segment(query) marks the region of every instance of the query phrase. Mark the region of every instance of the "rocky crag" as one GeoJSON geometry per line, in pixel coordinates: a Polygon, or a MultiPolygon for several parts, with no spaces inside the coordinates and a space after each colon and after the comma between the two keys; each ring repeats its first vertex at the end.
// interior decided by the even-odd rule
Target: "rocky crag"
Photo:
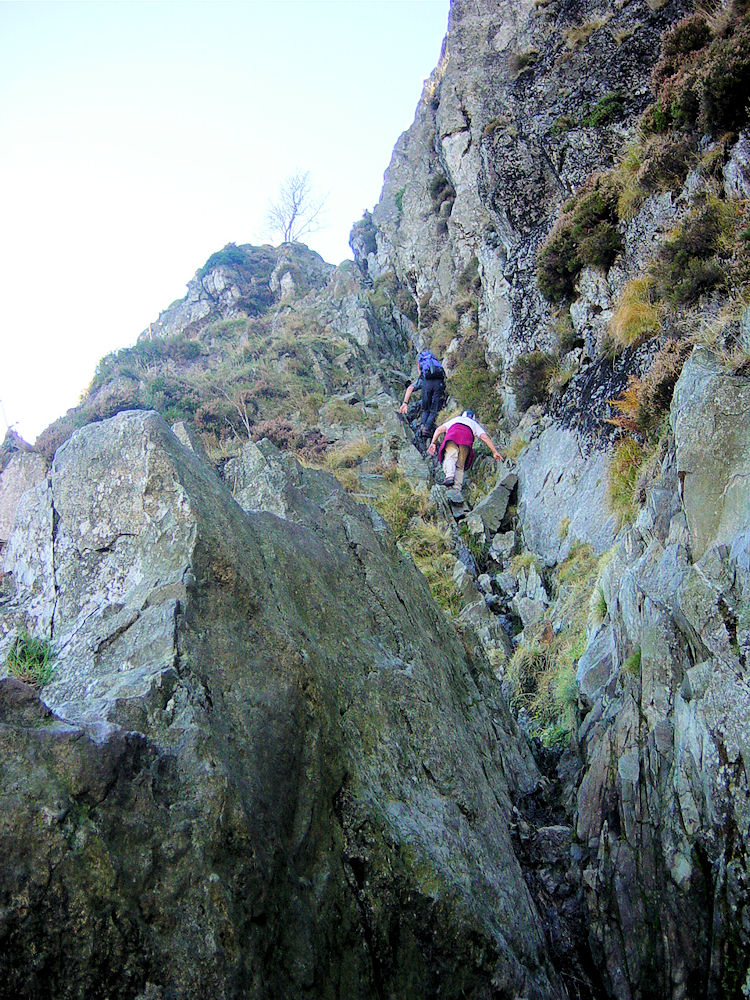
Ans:
{"type": "Polygon", "coordinates": [[[2,995],[66,997],[491,997],[736,998],[750,996],[747,847],[750,599],[747,420],[750,385],[750,138],[750,14],[740,0],[695,13],[683,2],[453,2],[441,59],[386,172],[381,200],[351,231],[355,262],[334,269],[305,247],[225,247],[132,347],[103,359],[86,399],[42,435],[33,450],[9,437],[0,453],[2,715],[6,800],[2,828],[2,995]],[[459,504],[397,410],[418,348],[427,344],[445,358],[451,405],[474,407],[510,460],[501,470],[481,455],[459,504]],[[53,648],[52,668],[34,674],[19,652],[53,648]]]}

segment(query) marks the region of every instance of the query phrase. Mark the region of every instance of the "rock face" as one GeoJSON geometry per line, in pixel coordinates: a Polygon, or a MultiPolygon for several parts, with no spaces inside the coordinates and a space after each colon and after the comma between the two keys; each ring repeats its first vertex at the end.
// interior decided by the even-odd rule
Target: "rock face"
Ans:
{"type": "Polygon", "coordinates": [[[46,466],[42,457],[34,452],[15,452],[0,474],[0,542],[7,541],[14,522],[17,508],[22,495],[43,480],[46,474],[46,466]]]}
{"type": "Polygon", "coordinates": [[[49,635],[57,651],[54,676],[41,703],[31,689],[10,678],[0,682],[0,764],[5,794],[1,820],[2,996],[27,997],[458,997],[495,995],[543,998],[566,996],[545,949],[542,922],[514,854],[508,824],[541,779],[484,663],[435,609],[423,580],[378,516],[349,500],[332,477],[295,467],[299,491],[293,519],[241,510],[209,468],[152,413],[124,413],[80,430],[57,452],[49,479],[24,496],[6,554],[2,625],[6,648],[11,624],[49,635]]]}
{"type": "Polygon", "coordinates": [[[688,7],[678,0],[664,4],[634,2],[605,10],[591,3],[561,4],[483,0],[453,0],[441,61],[426,85],[412,127],[399,138],[386,174],[381,200],[371,215],[375,233],[360,224],[354,246],[357,259],[376,276],[391,267],[420,303],[426,296],[442,306],[456,296],[465,267],[476,257],[480,279],[479,332],[490,356],[506,364],[523,351],[550,345],[551,334],[543,325],[550,313],[533,280],[536,250],[561,205],[593,171],[610,166],[636,116],[650,100],[649,71],[658,54],[661,31],[688,7]],[[591,114],[615,93],[621,97],[616,115],[591,114]]]}
{"type": "Polygon", "coordinates": [[[674,448],[664,461],[662,474],[636,524],[625,535],[601,580],[608,616],[577,668],[581,701],[586,710],[581,735],[585,764],[578,796],[578,836],[591,854],[585,874],[594,935],[614,997],[739,997],[745,995],[750,917],[748,887],[750,688],[748,681],[750,570],[750,513],[747,508],[747,426],[738,414],[747,412],[750,379],[725,374],[704,352],[696,351],[681,373],[672,407],[674,448]]]}

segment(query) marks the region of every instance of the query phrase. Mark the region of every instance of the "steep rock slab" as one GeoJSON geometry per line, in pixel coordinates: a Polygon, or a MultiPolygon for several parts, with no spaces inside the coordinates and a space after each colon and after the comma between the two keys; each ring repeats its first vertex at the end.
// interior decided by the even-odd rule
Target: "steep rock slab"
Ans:
{"type": "Polygon", "coordinates": [[[750,821],[750,519],[746,489],[738,488],[747,478],[746,414],[750,391],[750,379],[727,375],[705,352],[696,351],[684,367],[674,397],[671,416],[674,444],[637,523],[624,536],[600,583],[608,608],[606,620],[578,665],[581,699],[587,713],[579,734],[586,763],[578,795],[578,836],[591,853],[586,873],[593,939],[615,997],[741,998],[750,982],[750,868],[748,861],[750,821]]]}
{"type": "Polygon", "coordinates": [[[606,551],[614,542],[616,524],[606,505],[606,487],[609,456],[606,451],[593,447],[582,434],[573,429],[550,423],[529,444],[518,460],[518,476],[519,518],[523,526],[525,545],[552,566],[565,558],[576,539],[591,545],[596,552],[606,551]]]}
{"type": "Polygon", "coordinates": [[[125,413],[81,430],[57,453],[49,481],[29,495],[5,557],[17,591],[3,618],[32,615],[35,628],[48,630],[58,650],[56,675],[41,705],[29,691],[8,680],[0,690],[1,765],[7,805],[0,828],[1,976],[3,995],[19,997],[300,997],[565,996],[546,955],[541,925],[514,854],[508,829],[514,808],[540,781],[486,667],[438,613],[421,578],[378,516],[353,502],[325,475],[299,521],[243,511],[195,454],[183,448],[156,413],[125,413]]]}

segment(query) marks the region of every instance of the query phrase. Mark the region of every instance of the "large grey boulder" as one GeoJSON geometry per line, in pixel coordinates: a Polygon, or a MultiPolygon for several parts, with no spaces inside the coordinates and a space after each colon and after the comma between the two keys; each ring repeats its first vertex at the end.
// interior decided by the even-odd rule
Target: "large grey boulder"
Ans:
{"type": "Polygon", "coordinates": [[[487,538],[492,538],[498,531],[505,517],[511,495],[518,481],[518,477],[513,473],[508,472],[502,478],[493,488],[473,509],[473,515],[481,520],[487,538]]]}
{"type": "Polygon", "coordinates": [[[541,779],[503,704],[487,662],[450,626],[432,602],[425,582],[378,515],[350,500],[331,478],[305,471],[316,492],[285,520],[266,512],[244,512],[206,465],[178,442],[158,415],[139,411],[83,428],[57,452],[49,481],[26,495],[3,564],[16,589],[0,611],[3,625],[20,620],[50,636],[57,651],[56,670],[42,700],[10,678],[0,684],[0,779],[6,792],[0,825],[1,978],[3,995],[32,998],[303,997],[566,996],[546,953],[541,921],[514,854],[509,823],[541,779]]]}
{"type": "Polygon", "coordinates": [[[534,438],[518,459],[518,478],[519,516],[526,546],[551,566],[565,558],[574,539],[590,544],[595,552],[605,552],[613,543],[616,532],[615,520],[606,505],[606,487],[609,458],[607,451],[593,446],[576,430],[552,423],[534,438]]]}

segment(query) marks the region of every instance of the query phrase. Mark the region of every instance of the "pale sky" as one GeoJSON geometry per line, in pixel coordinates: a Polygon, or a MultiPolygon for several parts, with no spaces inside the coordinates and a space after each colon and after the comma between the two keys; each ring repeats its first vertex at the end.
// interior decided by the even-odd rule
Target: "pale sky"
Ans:
{"type": "Polygon", "coordinates": [[[377,202],[395,141],[412,122],[423,83],[437,63],[448,17],[448,0],[136,0],[73,2],[0,2],[0,440],[9,423],[29,441],[79,400],[103,354],[128,345],[173,301],[184,296],[188,281],[211,254],[228,244],[270,242],[264,217],[281,181],[295,170],[308,170],[319,194],[328,194],[324,228],[306,241],[332,264],[351,256],[347,238],[352,224],[377,202]]]}

